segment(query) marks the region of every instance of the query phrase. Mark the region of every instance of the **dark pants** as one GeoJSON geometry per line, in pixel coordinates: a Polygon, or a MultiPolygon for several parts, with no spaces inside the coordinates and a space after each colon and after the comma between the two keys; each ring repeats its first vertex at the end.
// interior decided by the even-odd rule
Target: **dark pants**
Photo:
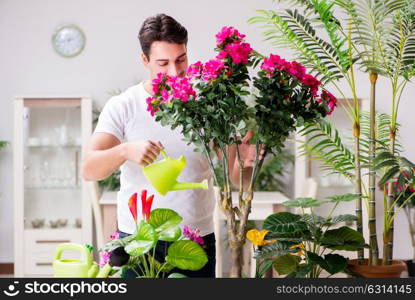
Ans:
{"type": "MultiPolygon", "coordinates": [[[[184,275],[188,277],[194,277],[215,278],[216,252],[215,241],[215,237],[214,233],[203,236],[204,242],[203,247],[208,257],[208,261],[205,266],[201,269],[197,271],[182,270],[175,268],[166,275],[173,273],[179,273],[184,275]]],[[[172,244],[172,242],[158,241],[156,246],[155,253],[155,259],[163,264],[165,261],[165,257],[167,254],[168,247],[172,244]]],[[[140,267],[136,267],[135,270],[129,269],[124,269],[121,277],[128,278],[136,278],[137,274],[141,274],[140,267]]],[[[131,234],[119,231],[119,237],[122,238],[131,234]]],[[[152,253],[153,249],[149,251],[152,253]]]]}

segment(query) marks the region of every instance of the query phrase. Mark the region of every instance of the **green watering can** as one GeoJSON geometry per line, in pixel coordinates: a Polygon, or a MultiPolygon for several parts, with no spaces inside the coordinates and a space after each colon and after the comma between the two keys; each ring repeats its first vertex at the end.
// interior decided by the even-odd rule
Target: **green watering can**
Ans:
{"type": "Polygon", "coordinates": [[[97,263],[93,261],[91,249],[84,245],[73,243],[62,243],[56,248],[55,255],[53,262],[53,271],[54,277],[79,278],[93,278],[98,277],[99,267],[97,263]],[[81,260],[73,259],[61,259],[62,253],[67,250],[74,251],[81,253],[81,260]]]}
{"type": "Polygon", "coordinates": [[[183,183],[177,182],[177,178],[185,166],[186,164],[186,160],[182,155],[177,160],[167,156],[164,150],[160,151],[164,158],[160,161],[154,163],[150,165],[143,167],[143,171],[144,175],[147,179],[158,192],[162,195],[166,195],[168,191],[173,191],[189,189],[194,189],[199,188],[207,190],[208,188],[208,183],[206,179],[199,183],[183,183]]]}

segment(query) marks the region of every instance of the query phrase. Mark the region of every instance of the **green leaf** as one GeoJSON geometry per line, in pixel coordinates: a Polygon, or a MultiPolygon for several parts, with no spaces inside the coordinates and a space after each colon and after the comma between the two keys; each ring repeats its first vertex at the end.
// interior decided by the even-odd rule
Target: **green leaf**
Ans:
{"type": "Polygon", "coordinates": [[[177,226],[170,227],[162,231],[158,234],[158,239],[162,241],[173,242],[177,240],[181,237],[182,233],[182,231],[180,227],[176,225],[177,226]]]}
{"type": "Polygon", "coordinates": [[[282,233],[292,233],[304,231],[306,229],[306,225],[304,221],[302,221],[302,216],[300,215],[293,214],[289,212],[281,212],[270,215],[266,218],[263,223],[263,228],[271,232],[282,233]]]}
{"type": "Polygon", "coordinates": [[[152,225],[155,229],[158,234],[159,239],[163,241],[170,241],[168,242],[176,241],[181,235],[181,230],[178,224],[183,220],[178,213],[171,209],[159,208],[160,209],[155,209],[150,213],[150,217],[148,223],[152,225]]]}
{"type": "Polygon", "coordinates": [[[307,251],[307,256],[309,260],[310,261],[315,264],[319,265],[325,270],[331,274],[335,274],[344,270],[347,266],[347,259],[340,255],[336,254],[327,254],[324,258],[312,252],[307,251]]]}
{"type": "Polygon", "coordinates": [[[328,248],[335,250],[340,250],[355,251],[369,247],[365,243],[363,236],[357,231],[346,226],[344,226],[339,228],[326,231],[323,236],[321,240],[321,245],[328,248]]]}
{"type": "Polygon", "coordinates": [[[330,200],[329,202],[334,202],[332,203],[341,202],[347,202],[358,199],[359,197],[360,196],[352,193],[347,193],[349,194],[337,195],[331,196],[326,198],[330,200]]]}
{"type": "Polygon", "coordinates": [[[157,236],[153,226],[143,221],[142,220],[136,234],[134,235],[134,239],[125,246],[125,251],[129,254],[133,256],[139,256],[144,254],[154,247],[157,241],[157,236]]]}
{"type": "Polygon", "coordinates": [[[287,254],[276,259],[273,265],[275,270],[277,271],[279,275],[286,275],[290,273],[295,271],[299,264],[301,260],[301,258],[300,257],[295,255],[287,254]]]}
{"type": "Polygon", "coordinates": [[[309,264],[300,264],[295,271],[287,275],[286,278],[305,278],[307,274],[309,274],[311,271],[315,266],[315,264],[311,263],[307,263],[309,264]]]}
{"type": "Polygon", "coordinates": [[[330,219],[326,221],[325,225],[331,225],[343,222],[352,222],[357,221],[357,217],[355,215],[347,214],[343,214],[345,215],[341,215],[335,216],[330,219]]]}
{"type": "Polygon", "coordinates": [[[325,219],[323,217],[316,215],[315,215],[306,214],[302,215],[302,220],[307,223],[320,224],[321,224],[325,222],[325,219]]]}
{"type": "Polygon", "coordinates": [[[303,208],[316,207],[321,205],[325,203],[313,198],[296,198],[296,199],[283,202],[282,204],[286,206],[293,207],[301,207],[303,208]]]}
{"type": "Polygon", "coordinates": [[[258,250],[255,253],[255,257],[257,260],[274,259],[296,251],[295,249],[291,249],[290,247],[296,243],[290,242],[275,242],[262,247],[258,250]]]}
{"type": "Polygon", "coordinates": [[[180,273],[172,273],[166,278],[186,278],[188,277],[180,273]]]}
{"type": "Polygon", "coordinates": [[[205,252],[202,247],[198,244],[192,241],[188,240],[180,240],[173,243],[168,249],[168,254],[165,259],[170,264],[180,269],[185,270],[189,270],[196,271],[200,269],[208,262],[208,258],[205,252]]]}

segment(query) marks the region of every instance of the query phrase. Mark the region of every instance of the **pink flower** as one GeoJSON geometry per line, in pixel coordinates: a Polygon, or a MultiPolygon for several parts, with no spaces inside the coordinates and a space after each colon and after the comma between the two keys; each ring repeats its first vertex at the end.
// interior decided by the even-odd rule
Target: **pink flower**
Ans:
{"type": "Polygon", "coordinates": [[[109,261],[111,252],[109,251],[103,251],[101,252],[100,253],[100,260],[99,265],[101,268],[105,266],[109,261]]]}
{"type": "Polygon", "coordinates": [[[219,46],[223,44],[228,40],[236,41],[244,39],[246,35],[239,33],[239,31],[233,27],[229,27],[225,26],[216,34],[216,39],[218,47],[219,46]]]}
{"type": "Polygon", "coordinates": [[[193,231],[190,226],[186,225],[185,225],[183,229],[183,235],[190,239],[191,240],[199,244],[204,244],[204,240],[203,239],[200,235],[200,230],[197,228],[196,227],[193,231]]]}
{"type": "Polygon", "coordinates": [[[325,90],[323,90],[321,95],[321,99],[317,100],[318,102],[322,102],[326,103],[327,106],[329,110],[330,111],[326,114],[330,115],[334,110],[334,109],[337,105],[337,100],[334,95],[333,95],[329,92],[325,90]]]}
{"type": "Polygon", "coordinates": [[[154,93],[158,93],[160,86],[164,80],[165,73],[158,73],[156,79],[155,77],[152,81],[152,85],[153,91],[154,93]]]}
{"type": "Polygon", "coordinates": [[[202,79],[206,81],[216,79],[218,75],[222,72],[225,66],[224,62],[218,59],[212,59],[205,63],[203,70],[202,79]]]}
{"type": "Polygon", "coordinates": [[[154,116],[155,112],[157,112],[159,109],[155,107],[154,108],[154,104],[158,101],[153,97],[149,97],[146,99],[147,107],[147,112],[148,110],[151,114],[151,116],[154,116]]]}
{"type": "Polygon", "coordinates": [[[296,77],[300,80],[301,80],[306,74],[307,76],[305,67],[301,64],[295,61],[293,61],[288,67],[287,72],[292,75],[296,77]]]}
{"type": "MultiPolygon", "coordinates": [[[[248,62],[249,57],[252,52],[253,49],[251,48],[249,43],[245,43],[235,42],[236,43],[227,44],[225,48],[225,52],[229,54],[235,64],[244,63],[242,64],[247,64],[248,62]]],[[[218,56],[217,58],[225,56],[224,55],[223,50],[218,56]]]]}
{"type": "Polygon", "coordinates": [[[120,233],[117,231],[115,231],[114,234],[110,235],[110,239],[112,240],[117,239],[120,237],[120,233]]]}
{"type": "Polygon", "coordinates": [[[195,78],[200,78],[203,69],[203,65],[202,62],[199,61],[189,66],[187,70],[187,76],[192,79],[195,78]]]}
{"type": "Polygon", "coordinates": [[[269,58],[264,58],[263,62],[260,68],[263,70],[267,71],[266,77],[272,77],[275,71],[277,70],[282,71],[282,70],[286,70],[292,65],[284,59],[277,55],[270,54],[269,58]]]}

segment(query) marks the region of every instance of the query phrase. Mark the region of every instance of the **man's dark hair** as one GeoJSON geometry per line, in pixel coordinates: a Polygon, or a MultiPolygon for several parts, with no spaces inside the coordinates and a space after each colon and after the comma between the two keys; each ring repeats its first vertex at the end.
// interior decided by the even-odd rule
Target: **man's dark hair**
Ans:
{"type": "Polygon", "coordinates": [[[139,31],[138,37],[140,42],[143,53],[149,58],[149,54],[152,43],[156,41],[163,41],[171,43],[183,44],[187,45],[188,38],[187,29],[170,16],[163,14],[157,14],[146,19],[143,23],[139,31]]]}

